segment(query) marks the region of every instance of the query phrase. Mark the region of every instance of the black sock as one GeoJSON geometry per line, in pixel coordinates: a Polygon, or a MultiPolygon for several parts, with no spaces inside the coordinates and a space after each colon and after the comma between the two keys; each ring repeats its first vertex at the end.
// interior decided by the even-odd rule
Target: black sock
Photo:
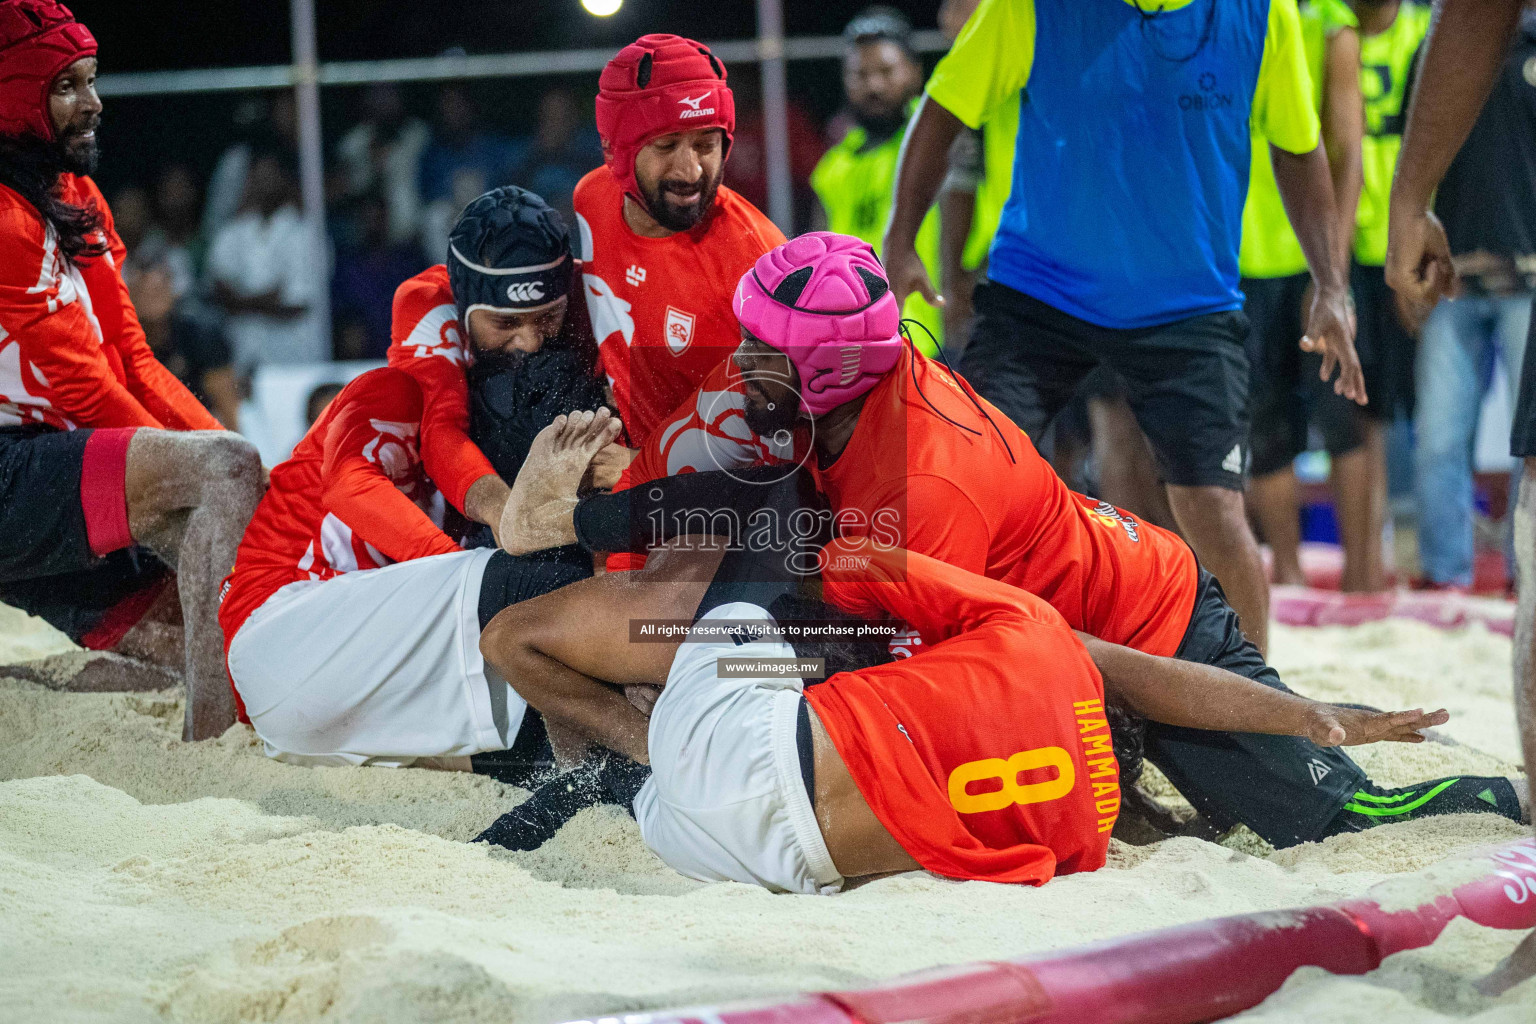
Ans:
{"type": "Polygon", "coordinates": [[[543,719],[534,709],[528,708],[524,713],[522,724],[512,746],[506,750],[486,752],[470,756],[473,773],[490,776],[501,782],[523,788],[533,788],[535,781],[551,774],[554,769],[554,758],[543,719]]]}
{"type": "Polygon", "coordinates": [[[1408,787],[1385,789],[1370,783],[1353,793],[1335,818],[1324,829],[1319,837],[1361,831],[1377,825],[1413,820],[1434,815],[1465,813],[1495,813],[1517,822],[1522,820],[1518,797],[1510,780],[1500,777],[1469,777],[1437,779],[1408,787]]]}
{"type": "Polygon", "coordinates": [[[499,818],[473,841],[486,841],[512,850],[527,851],[536,850],[547,842],[581,810],[604,802],[606,794],[593,771],[583,766],[556,776],[534,790],[528,800],[499,818]]]}
{"type": "Polygon", "coordinates": [[[606,803],[617,803],[633,815],[633,799],[650,774],[650,769],[618,754],[608,753],[552,778],[534,790],[529,799],[498,819],[475,839],[520,851],[536,850],[547,842],[582,809],[606,803]]]}

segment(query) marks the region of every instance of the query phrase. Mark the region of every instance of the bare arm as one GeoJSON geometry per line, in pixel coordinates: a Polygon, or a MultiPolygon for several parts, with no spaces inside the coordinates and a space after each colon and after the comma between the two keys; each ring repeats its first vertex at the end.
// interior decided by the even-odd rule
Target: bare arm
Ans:
{"type": "Polygon", "coordinates": [[[1418,730],[1442,724],[1450,717],[1442,710],[1426,714],[1422,710],[1382,713],[1343,708],[1277,690],[1218,667],[1153,656],[1078,633],[1104,678],[1106,691],[1143,717],[1166,724],[1205,730],[1303,736],[1322,746],[1355,745],[1386,740],[1415,743],[1425,739],[1418,730]]]}
{"type": "Polygon", "coordinates": [[[231,314],[250,313],[264,314],[280,320],[296,319],[307,312],[308,307],[287,305],[282,300],[278,289],[253,295],[242,295],[222,280],[214,283],[214,297],[217,303],[231,314]]]}
{"type": "Polygon", "coordinates": [[[1520,0],[1443,0],[1430,33],[1413,96],[1408,98],[1409,112],[1391,195],[1388,251],[1385,271],[1388,283],[1416,307],[1430,307],[1442,296],[1454,295],[1455,277],[1445,232],[1430,208],[1433,194],[1472,127],[1494,83],[1521,8],[1520,0]]]}
{"type": "Polygon", "coordinates": [[[227,430],[238,431],[239,388],[233,369],[228,366],[209,370],[203,375],[202,386],[209,399],[210,410],[227,430]]]}
{"type": "MultiPolygon", "coordinates": [[[[1527,774],[1536,766],[1536,459],[1527,458],[1514,523],[1519,589],[1514,641],[1514,701],[1527,774]]],[[[1476,985],[1485,994],[1496,995],[1536,975],[1536,931],[1532,931],[1513,953],[1476,985]]]]}
{"type": "Polygon", "coordinates": [[[510,486],[494,472],[482,476],[469,486],[464,499],[464,514],[470,520],[490,526],[498,544],[500,544],[499,528],[502,516],[511,493],[510,486]]]}
{"type": "Polygon", "coordinates": [[[643,570],[594,577],[506,608],[493,618],[480,637],[482,656],[547,720],[642,763],[648,763],[648,715],[632,704],[620,687],[638,685],[663,686],[680,642],[631,642],[630,623],[636,620],[690,620],[708,586],[720,556],[719,550],[657,551],[643,570]]]}
{"type": "Polygon", "coordinates": [[[1325,381],[1339,368],[1334,391],[1363,405],[1367,399],[1361,366],[1354,345],[1354,319],[1351,313],[1342,250],[1337,239],[1338,217],[1329,162],[1322,143],[1306,154],[1293,154],[1271,144],[1270,151],[1275,177],[1289,220],[1304,251],[1315,288],[1301,345],[1304,351],[1320,351],[1323,357],[1320,375],[1325,381]]]}
{"type": "Polygon", "coordinates": [[[896,173],[895,198],[881,249],[888,275],[899,306],[914,291],[919,291],[930,304],[943,307],[943,300],[934,289],[915,247],[916,238],[924,218],[936,199],[948,169],[948,155],[950,148],[963,126],[961,121],[930,97],[924,95],[903,141],[896,173]]]}
{"type": "Polygon", "coordinates": [[[1341,268],[1348,267],[1360,195],[1363,187],[1362,139],[1364,131],[1363,101],[1360,85],[1360,42],[1358,32],[1352,28],[1344,28],[1337,32],[1328,43],[1322,129],[1331,171],[1337,217],[1335,232],[1336,265],[1341,268]]]}

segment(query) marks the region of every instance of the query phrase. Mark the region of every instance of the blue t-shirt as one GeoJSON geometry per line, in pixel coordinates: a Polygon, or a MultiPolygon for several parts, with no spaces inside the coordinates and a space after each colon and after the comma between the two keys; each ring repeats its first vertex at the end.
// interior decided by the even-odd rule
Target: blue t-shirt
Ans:
{"type": "Polygon", "coordinates": [[[1250,163],[1250,116],[1267,139],[1290,152],[1307,152],[1317,146],[1319,134],[1294,0],[1171,0],[1159,11],[1157,0],[985,0],[928,84],[929,95],[974,128],[1002,101],[1020,105],[1012,189],[990,252],[988,277],[1089,322],[1112,328],[1145,327],[1242,307],[1237,255],[1250,163]]]}

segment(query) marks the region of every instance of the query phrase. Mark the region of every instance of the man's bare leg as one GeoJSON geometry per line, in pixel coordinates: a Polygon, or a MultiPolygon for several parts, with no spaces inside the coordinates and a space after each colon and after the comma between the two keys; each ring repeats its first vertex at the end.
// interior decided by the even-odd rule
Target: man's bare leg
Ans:
{"type": "Polygon", "coordinates": [[[652,551],[645,568],[635,572],[603,574],[511,606],[494,616],[480,636],[481,654],[552,727],[564,726],[590,740],[646,764],[648,715],[626,697],[622,686],[659,686],[664,684],[682,637],[660,642],[632,642],[630,624],[637,620],[690,621],[704,595],[723,554],[724,548],[700,538],[679,538],[676,551],[665,546],[652,551]]]}
{"type": "Polygon", "coordinates": [[[185,632],[183,628],[180,599],[174,576],[170,576],[149,608],[112,649],[112,653],[170,671],[179,677],[185,668],[185,632]]]}
{"type": "Polygon", "coordinates": [[[186,717],[184,739],[202,739],[219,735],[235,720],[234,704],[223,661],[223,638],[217,617],[221,581],[233,567],[237,546],[263,491],[260,459],[254,447],[236,434],[213,431],[175,432],[143,429],[135,433],[128,451],[125,485],[130,533],[136,542],[150,548],[176,570],[185,641],[186,717]]]}
{"type": "Polygon", "coordinates": [[[1131,512],[1150,523],[1177,532],[1179,528],[1158,473],[1154,454],[1126,399],[1117,397],[1112,399],[1094,398],[1087,401],[1094,455],[1099,467],[1099,480],[1102,497],[1111,504],[1131,512]]]}
{"type": "Polygon", "coordinates": [[[622,423],[605,407],[595,412],[580,411],[560,416],[538,434],[506,500],[497,535],[503,549],[512,554],[522,554],[575,543],[573,514],[577,501],[579,486],[595,456],[615,439],[622,423]]]}
{"type": "Polygon", "coordinates": [[[1272,582],[1283,585],[1302,585],[1306,582],[1299,563],[1300,527],[1299,485],[1293,468],[1288,466],[1282,470],[1251,478],[1247,505],[1272,553],[1273,561],[1272,582]]]}
{"type": "MultiPolygon", "coordinates": [[[[1536,457],[1524,459],[1524,469],[1514,516],[1514,547],[1517,573],[1518,601],[1515,623],[1513,668],[1515,712],[1521,739],[1524,763],[1528,777],[1536,768],[1536,457]]],[[[1536,931],[1533,931],[1495,970],[1476,984],[1485,994],[1496,995],[1536,975],[1536,931]]]]}
{"type": "Polygon", "coordinates": [[[1363,416],[1365,440],[1357,449],[1332,459],[1331,481],[1344,556],[1344,568],[1340,589],[1346,592],[1379,592],[1386,587],[1382,539],[1386,513],[1385,434],[1382,424],[1363,416]]]}
{"type": "Polygon", "coordinates": [[[1215,486],[1199,487],[1177,486],[1169,484],[1167,488],[1169,501],[1184,536],[1203,566],[1219,579],[1230,604],[1239,615],[1244,633],[1263,653],[1267,652],[1267,635],[1269,596],[1259,549],[1246,519],[1243,493],[1215,486]]]}

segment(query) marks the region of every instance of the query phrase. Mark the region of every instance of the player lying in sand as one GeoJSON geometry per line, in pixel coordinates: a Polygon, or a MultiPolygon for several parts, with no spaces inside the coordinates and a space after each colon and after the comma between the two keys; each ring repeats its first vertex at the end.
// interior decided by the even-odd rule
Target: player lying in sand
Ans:
{"type": "MultiPolygon", "coordinates": [[[[1032,883],[1102,866],[1121,801],[1105,697],[1168,725],[1304,735],[1324,744],[1422,740],[1419,730],[1446,721],[1446,712],[1373,713],[1314,702],[1211,667],[1160,658],[1076,635],[1049,605],[1027,593],[929,558],[856,540],[833,541],[817,555],[822,602],[801,594],[807,581],[778,571],[758,552],[733,551],[693,537],[662,545],[636,573],[610,573],[510,607],[491,621],[480,639],[484,656],[541,714],[654,769],[632,802],[645,842],[671,866],[692,878],[749,882],[789,892],[833,892],[850,878],[920,867],[948,877],[1032,883]],[[830,616],[846,632],[859,622],[914,629],[921,640],[918,654],[893,659],[887,645],[775,635],[780,626],[830,616]],[[686,638],[643,640],[645,624],[693,624],[686,638]],[[649,715],[627,698],[620,685],[661,687],[649,715]],[[797,675],[796,657],[825,659],[825,682],[797,675]]],[[[481,838],[520,846],[526,817],[513,812],[481,838]]]]}
{"type": "MultiPolygon", "coordinates": [[[[589,575],[589,568],[566,561],[515,557],[489,549],[463,551],[442,529],[443,498],[421,466],[418,441],[423,405],[421,389],[411,376],[394,368],[364,373],[345,388],[283,464],[272,470],[270,486],[241,542],[220,610],[229,670],[243,720],[250,721],[272,758],[304,764],[403,764],[512,748],[524,718],[524,702],[493,672],[486,671],[477,646],[482,625],[509,603],[589,575]]],[[[596,452],[613,440],[619,425],[606,409],[560,416],[534,442],[542,465],[584,476],[596,452]]]]}
{"type": "MultiPolygon", "coordinates": [[[[849,237],[812,232],[772,251],[743,279],[735,300],[744,338],[741,348],[650,442],[624,475],[633,504],[612,537],[587,538],[595,550],[644,550],[645,536],[630,536],[629,524],[696,522],[695,533],[713,530],[720,507],[735,510],[725,521],[743,522],[764,500],[762,489],[736,484],[753,464],[803,462],[845,535],[891,533],[895,543],[1047,599],[1075,630],[1143,653],[1223,668],[1283,691],[1280,677],[1243,633],[1215,578],[1201,569],[1184,541],[1120,510],[1069,491],[1021,432],[942,365],[917,354],[897,333],[897,312],[872,249],[849,237]]],[[[1243,823],[1278,848],[1428,814],[1493,811],[1520,821],[1526,792],[1509,779],[1445,779],[1395,790],[1378,786],[1341,749],[1321,747],[1304,735],[1262,735],[1223,724],[1217,733],[1152,721],[1146,725],[1146,754],[1218,831],[1243,823]]],[[[550,493],[550,516],[525,507],[522,526],[501,540],[511,552],[568,543],[579,535],[570,500],[557,486],[550,493]]],[[[618,494],[589,503],[594,510],[621,500],[618,494]]]]}

